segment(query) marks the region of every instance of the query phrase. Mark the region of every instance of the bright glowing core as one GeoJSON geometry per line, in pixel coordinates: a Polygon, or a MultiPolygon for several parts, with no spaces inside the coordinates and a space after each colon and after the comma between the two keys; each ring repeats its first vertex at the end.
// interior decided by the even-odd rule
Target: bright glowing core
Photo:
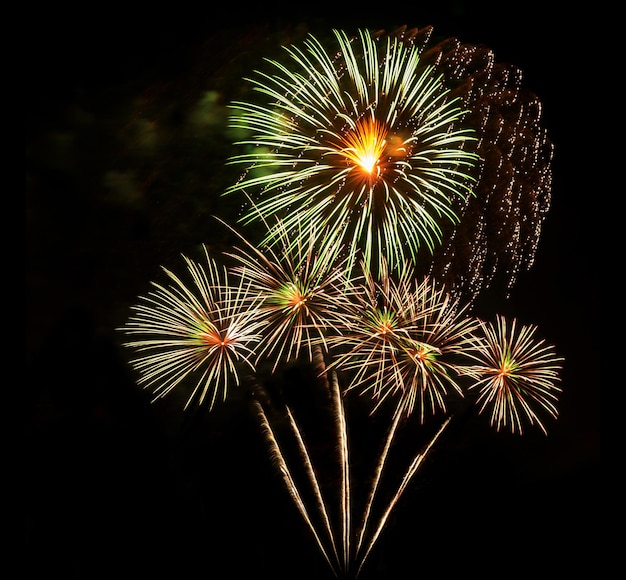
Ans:
{"type": "Polygon", "coordinates": [[[354,128],[344,135],[343,140],[346,146],[342,151],[342,154],[369,175],[376,175],[378,172],[378,163],[385,149],[387,143],[386,138],[387,131],[383,125],[373,118],[360,119],[355,125],[354,128]]]}
{"type": "Polygon", "coordinates": [[[226,347],[234,341],[226,335],[223,336],[221,332],[217,329],[213,329],[205,332],[201,335],[201,339],[205,345],[209,346],[226,347]]]}

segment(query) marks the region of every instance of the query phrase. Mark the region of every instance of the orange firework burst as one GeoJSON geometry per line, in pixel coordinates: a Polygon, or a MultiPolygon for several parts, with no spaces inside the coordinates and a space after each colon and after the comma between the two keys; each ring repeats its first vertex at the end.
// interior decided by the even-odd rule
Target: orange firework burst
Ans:
{"type": "Polygon", "coordinates": [[[357,175],[363,178],[372,180],[380,176],[383,169],[380,162],[387,145],[387,130],[381,123],[374,118],[358,120],[353,129],[340,136],[345,147],[338,149],[339,153],[355,166],[357,175]]]}

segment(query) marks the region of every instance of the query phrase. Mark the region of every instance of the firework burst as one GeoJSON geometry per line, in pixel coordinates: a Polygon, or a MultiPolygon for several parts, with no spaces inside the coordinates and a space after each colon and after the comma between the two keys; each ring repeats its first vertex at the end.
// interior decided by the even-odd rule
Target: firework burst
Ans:
{"type": "MultiPolygon", "coordinates": [[[[320,231],[345,244],[362,250],[363,258],[370,268],[380,267],[384,258],[393,270],[408,260],[414,261],[421,247],[432,252],[442,238],[442,222],[457,223],[453,200],[471,195],[471,170],[478,157],[471,152],[472,132],[461,126],[464,113],[459,100],[451,97],[439,73],[421,63],[418,49],[391,36],[378,40],[365,30],[352,40],[343,32],[335,31],[336,46],[327,51],[312,35],[300,47],[286,47],[289,66],[270,60],[274,73],[260,73],[251,81],[261,102],[235,102],[231,125],[249,132],[250,138],[240,143],[247,150],[230,161],[246,167],[243,178],[226,192],[244,191],[254,198],[256,206],[242,218],[247,223],[262,217],[279,216],[287,230],[294,233],[302,223],[317,223],[320,231]]],[[[276,241],[271,231],[264,242],[276,241]]]]}
{"type": "Polygon", "coordinates": [[[185,407],[195,400],[200,406],[207,398],[211,409],[220,393],[224,399],[230,386],[240,384],[240,366],[252,368],[253,347],[260,339],[255,311],[260,301],[250,293],[250,289],[242,280],[231,286],[232,277],[210,257],[205,247],[206,267],[183,256],[192,284],[188,285],[172,272],[163,268],[172,283],[166,286],[153,282],[155,290],[140,298],[129,321],[121,330],[137,339],[124,344],[140,353],[130,363],[140,374],[139,384],[153,389],[155,399],[165,396],[190,375],[200,375],[185,407]]]}
{"type": "Polygon", "coordinates": [[[462,355],[478,322],[467,315],[458,298],[454,298],[429,278],[416,280],[412,269],[406,266],[396,280],[384,268],[379,279],[375,279],[369,271],[365,270],[365,282],[355,294],[351,303],[351,312],[345,318],[346,328],[342,336],[331,339],[332,343],[340,345],[331,367],[350,373],[348,390],[358,388],[371,392],[378,405],[390,395],[400,393],[400,404],[408,415],[417,407],[422,422],[427,412],[446,411],[446,397],[451,389],[462,396],[462,390],[455,379],[458,375],[471,374],[462,361],[462,355]]]}
{"type": "Polygon", "coordinates": [[[273,360],[273,371],[281,363],[304,355],[313,361],[313,348],[318,345],[327,350],[325,335],[330,329],[338,333],[350,291],[350,283],[346,268],[349,257],[342,253],[342,247],[333,238],[317,235],[316,225],[309,222],[300,226],[295,237],[287,229],[282,221],[277,221],[271,229],[276,240],[275,244],[258,249],[239,235],[244,244],[244,248],[235,248],[228,255],[236,261],[232,271],[248,284],[249,288],[260,301],[254,311],[263,339],[257,353],[257,359],[266,358],[273,360]]]}
{"type": "Polygon", "coordinates": [[[522,434],[524,421],[537,426],[546,434],[543,418],[539,415],[545,413],[553,418],[557,417],[556,401],[561,390],[557,384],[560,379],[559,374],[562,358],[557,356],[553,346],[535,338],[536,326],[519,326],[514,318],[510,323],[502,316],[498,316],[495,324],[481,322],[481,331],[474,341],[475,348],[467,354],[477,363],[473,369],[480,378],[471,388],[479,390],[477,402],[481,413],[490,410],[490,422],[498,431],[502,428],[522,434]]]}

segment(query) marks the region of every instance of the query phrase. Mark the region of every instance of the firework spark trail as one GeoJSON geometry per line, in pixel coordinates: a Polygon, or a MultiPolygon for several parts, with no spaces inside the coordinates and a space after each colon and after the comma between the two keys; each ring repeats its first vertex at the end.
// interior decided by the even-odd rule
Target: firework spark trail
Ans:
{"type": "Polygon", "coordinates": [[[311,459],[310,455],[304,441],[301,431],[296,422],[291,409],[287,407],[286,412],[292,432],[297,442],[300,453],[300,457],[305,465],[306,473],[314,491],[314,495],[319,513],[322,517],[326,531],[330,541],[335,560],[339,563],[340,559],[334,534],[333,529],[322,493],[311,459]]]}
{"type": "MultiPolygon", "coordinates": [[[[254,401],[261,422],[261,426],[264,432],[273,457],[277,464],[285,485],[294,503],[313,535],[320,551],[333,572],[335,577],[339,577],[339,573],[328,552],[309,514],[305,503],[290,470],[264,409],[258,401],[254,401]]],[[[307,465],[310,465],[309,453],[304,446],[299,429],[294,422],[290,422],[292,429],[297,438],[299,443],[302,441],[301,453],[307,465]]],[[[319,487],[313,468],[308,472],[315,489],[319,491],[319,487]]],[[[322,514],[327,514],[321,493],[318,497],[318,507],[321,503],[322,514]]],[[[327,529],[331,539],[334,550],[335,544],[331,528],[327,529]]]]}
{"type": "Polygon", "coordinates": [[[418,452],[410,462],[393,496],[385,505],[380,518],[372,523],[373,527],[370,532],[370,519],[385,467],[402,418],[406,416],[405,400],[398,405],[377,461],[372,484],[370,488],[361,521],[361,527],[356,536],[352,520],[352,483],[350,471],[350,457],[347,434],[347,425],[343,400],[336,374],[331,372],[331,378],[333,411],[336,425],[337,446],[339,457],[340,500],[339,505],[341,544],[340,552],[327,506],[324,499],[313,464],[302,433],[289,406],[286,411],[291,434],[295,439],[299,450],[298,459],[303,463],[308,481],[313,490],[315,506],[331,545],[330,551],[325,546],[321,534],[313,520],[287,462],[268,417],[260,403],[255,400],[264,433],[288,491],[298,510],[313,534],[320,550],[336,576],[343,577],[355,569],[354,577],[358,577],[366,561],[387,523],[389,516],[400,500],[407,487],[438,439],[451,421],[452,417],[447,417],[422,451],[418,452]],[[331,552],[335,559],[335,564],[331,562],[331,552]],[[355,542],[354,551],[352,545],[353,538],[355,542]]]}
{"type": "Polygon", "coordinates": [[[343,401],[336,374],[332,372],[331,381],[338,435],[341,469],[341,508],[343,539],[344,572],[348,573],[351,563],[351,497],[350,490],[351,486],[350,473],[350,468],[347,433],[347,427],[343,401]]]}
{"type": "Polygon", "coordinates": [[[352,563],[351,544],[352,528],[351,515],[351,481],[346,419],[340,388],[336,377],[333,372],[331,379],[333,405],[339,456],[341,486],[339,507],[341,538],[341,554],[340,554],[328,511],[311,458],[310,453],[306,446],[302,432],[296,421],[290,408],[286,406],[286,412],[291,433],[295,440],[299,451],[298,458],[304,465],[307,478],[312,489],[316,508],[321,518],[325,532],[328,537],[336,563],[332,564],[330,554],[321,539],[321,535],[311,517],[273,430],[267,415],[259,402],[255,401],[262,427],[274,458],[283,477],[284,482],[295,505],[314,535],[319,548],[336,577],[339,569],[343,575],[348,573],[352,563]]]}
{"type": "Polygon", "coordinates": [[[362,521],[361,528],[357,541],[356,550],[357,554],[361,553],[365,534],[368,528],[369,519],[371,511],[379,486],[382,475],[389,453],[394,438],[401,419],[404,414],[404,401],[401,401],[394,414],[392,422],[387,434],[384,446],[379,456],[377,466],[375,470],[374,477],[366,503],[362,521]]]}
{"type": "Polygon", "coordinates": [[[453,417],[449,415],[422,452],[416,455],[404,476],[395,494],[392,498],[383,514],[362,555],[358,556],[359,566],[357,573],[361,570],[366,560],[383,530],[388,520],[389,516],[397,504],[409,483],[417,472],[422,463],[433,447],[435,443],[444,431],[453,417]]]}

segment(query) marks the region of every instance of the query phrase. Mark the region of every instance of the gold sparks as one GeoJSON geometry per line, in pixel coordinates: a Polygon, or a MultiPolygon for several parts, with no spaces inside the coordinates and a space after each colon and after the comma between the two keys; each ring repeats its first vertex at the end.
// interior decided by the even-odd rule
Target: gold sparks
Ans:
{"type": "Polygon", "coordinates": [[[379,162],[387,146],[387,130],[385,126],[372,117],[368,119],[362,119],[357,122],[352,130],[348,131],[343,138],[346,147],[341,150],[342,155],[362,171],[366,176],[377,177],[380,173],[379,162]]]}

